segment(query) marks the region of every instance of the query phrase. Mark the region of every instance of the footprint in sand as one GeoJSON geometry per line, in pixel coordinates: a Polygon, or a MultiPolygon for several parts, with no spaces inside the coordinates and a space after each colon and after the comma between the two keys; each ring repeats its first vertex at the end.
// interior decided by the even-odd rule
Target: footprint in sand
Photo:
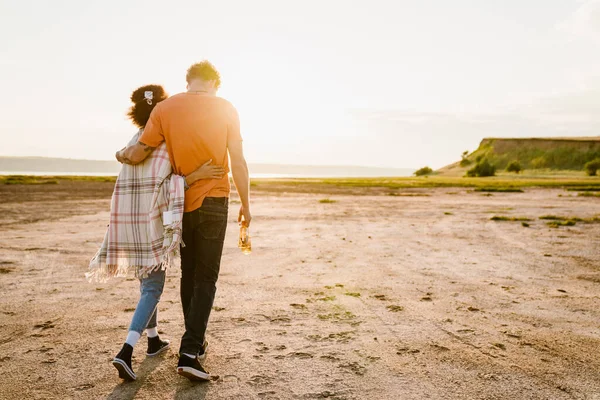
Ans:
{"type": "Polygon", "coordinates": [[[82,391],[90,389],[94,387],[95,386],[94,384],[86,383],[84,384],[79,385],[75,387],[72,388],[76,391],[82,391]]]}
{"type": "Polygon", "coordinates": [[[313,354],[312,353],[300,352],[291,352],[293,353],[288,353],[288,355],[286,356],[293,358],[308,359],[313,358],[313,354]]]}
{"type": "Polygon", "coordinates": [[[253,386],[262,386],[271,384],[273,380],[272,378],[266,375],[254,375],[246,382],[249,384],[253,386]]]}
{"type": "Polygon", "coordinates": [[[348,370],[358,375],[363,375],[366,373],[367,369],[363,366],[356,362],[351,362],[353,363],[343,363],[338,365],[338,368],[348,370]]]}
{"type": "Polygon", "coordinates": [[[404,310],[404,308],[403,306],[395,305],[390,305],[386,307],[389,311],[394,312],[399,312],[404,310]]]}
{"type": "Polygon", "coordinates": [[[346,343],[350,341],[355,339],[354,334],[356,333],[353,331],[343,331],[345,332],[332,333],[326,336],[318,335],[320,334],[308,335],[307,340],[320,342],[327,341],[334,341],[340,343],[346,343]]]}
{"type": "Polygon", "coordinates": [[[395,350],[397,350],[396,354],[398,355],[415,354],[420,353],[420,350],[416,349],[412,349],[408,347],[399,347],[395,350]]]}
{"type": "Polygon", "coordinates": [[[43,323],[34,325],[34,328],[43,330],[50,329],[55,327],[54,321],[53,321],[50,320],[43,323]]]}
{"type": "Polygon", "coordinates": [[[337,353],[330,353],[320,356],[321,359],[323,359],[331,361],[338,361],[341,359],[335,355],[339,354],[337,353]]]}
{"type": "Polygon", "coordinates": [[[265,353],[269,351],[269,347],[264,344],[266,343],[260,342],[256,342],[258,343],[254,343],[258,346],[255,350],[260,353],[265,353]]]}

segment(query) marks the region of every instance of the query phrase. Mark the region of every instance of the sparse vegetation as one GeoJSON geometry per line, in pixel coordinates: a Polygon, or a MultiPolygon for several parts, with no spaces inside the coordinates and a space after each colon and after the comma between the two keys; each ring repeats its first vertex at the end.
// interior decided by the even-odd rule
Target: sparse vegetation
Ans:
{"type": "Polygon", "coordinates": [[[353,297],[359,297],[362,295],[358,292],[346,292],[345,295],[353,297]]]}
{"type": "Polygon", "coordinates": [[[498,216],[494,216],[490,218],[490,220],[495,221],[509,221],[513,222],[524,221],[532,221],[532,219],[525,217],[516,217],[498,216]]]}
{"type": "Polygon", "coordinates": [[[506,169],[507,172],[513,172],[519,174],[517,173],[521,172],[522,168],[521,164],[517,161],[513,161],[509,163],[506,169]]]}
{"type": "Polygon", "coordinates": [[[596,176],[597,172],[600,168],[600,157],[588,162],[584,165],[584,167],[587,174],[587,175],[592,176],[596,176]]]}
{"type": "Polygon", "coordinates": [[[56,179],[53,179],[48,177],[34,176],[22,176],[14,175],[12,176],[8,176],[0,178],[0,182],[6,185],[13,185],[17,184],[22,185],[29,185],[52,184],[57,184],[60,182],[56,179]]]}
{"type": "Polygon", "coordinates": [[[465,167],[469,166],[472,162],[468,158],[469,151],[467,150],[462,153],[461,158],[460,165],[461,167],[465,167]]]}
{"type": "Polygon", "coordinates": [[[5,175],[0,177],[0,184],[13,184],[28,185],[51,184],[58,184],[62,181],[73,181],[96,182],[116,182],[116,176],[43,176],[21,175],[5,175]]]}
{"type": "Polygon", "coordinates": [[[336,203],[338,201],[327,198],[323,198],[325,199],[321,199],[320,198],[319,203],[326,204],[336,203]]]}
{"type": "Polygon", "coordinates": [[[482,158],[477,161],[477,163],[474,167],[467,171],[467,177],[488,177],[495,176],[496,171],[496,167],[487,160],[487,158],[482,158]]]}
{"type": "Polygon", "coordinates": [[[356,315],[349,311],[344,311],[346,312],[339,312],[327,314],[318,314],[317,317],[322,320],[323,320],[346,321],[355,319],[356,315]]]}
{"type": "Polygon", "coordinates": [[[577,196],[582,197],[600,197],[600,193],[588,192],[581,192],[577,194],[577,196]]]}
{"type": "Polygon", "coordinates": [[[521,225],[524,227],[530,227],[530,224],[526,222],[521,222],[521,225]]]}
{"type": "Polygon", "coordinates": [[[480,187],[482,188],[478,188],[474,189],[474,191],[481,192],[513,192],[522,193],[523,191],[522,189],[513,187],[480,187]]]}
{"type": "Polygon", "coordinates": [[[600,187],[573,187],[569,188],[566,188],[567,191],[589,192],[600,192],[600,187]]]}
{"type": "Polygon", "coordinates": [[[334,301],[336,298],[336,296],[324,296],[326,297],[321,297],[316,299],[316,300],[321,301],[334,301]]]}
{"type": "Polygon", "coordinates": [[[576,221],[572,220],[568,220],[564,221],[554,220],[555,221],[550,221],[546,222],[547,225],[552,228],[557,228],[563,226],[572,226],[576,225],[576,221]]]}
{"type": "Polygon", "coordinates": [[[424,176],[429,175],[433,173],[433,171],[430,167],[426,166],[426,167],[421,168],[413,173],[416,176],[424,176]]]}
{"type": "Polygon", "coordinates": [[[599,223],[600,221],[600,215],[597,215],[593,217],[588,218],[584,218],[573,216],[569,217],[552,215],[544,215],[539,217],[539,219],[543,220],[558,221],[569,221],[587,223],[599,223]]]}
{"type": "Polygon", "coordinates": [[[423,193],[403,193],[392,192],[388,193],[389,196],[402,197],[429,197],[430,195],[431,194],[423,193]]]}

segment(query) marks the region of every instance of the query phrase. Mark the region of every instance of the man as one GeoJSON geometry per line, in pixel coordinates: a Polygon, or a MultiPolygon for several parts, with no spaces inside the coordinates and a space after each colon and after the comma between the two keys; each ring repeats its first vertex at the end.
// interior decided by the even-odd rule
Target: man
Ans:
{"type": "Polygon", "coordinates": [[[210,380],[211,376],[200,363],[206,356],[205,334],[215,295],[227,222],[228,198],[230,192],[228,152],[231,160],[231,171],[241,202],[238,219],[244,225],[249,226],[251,219],[249,203],[249,178],[247,165],[243,153],[238,113],[230,103],[215,95],[221,84],[220,75],[211,62],[203,61],[191,66],[187,72],[187,92],[178,94],[163,101],[156,106],[137,144],[124,149],[119,156],[133,164],[143,161],[155,147],[165,141],[174,173],[185,176],[210,159],[224,167],[226,172],[221,179],[203,179],[195,182],[186,190],[183,223],[183,242],[185,247],[181,248],[182,269],[181,286],[181,297],[186,329],[181,342],[177,372],[191,380],[210,380]]]}

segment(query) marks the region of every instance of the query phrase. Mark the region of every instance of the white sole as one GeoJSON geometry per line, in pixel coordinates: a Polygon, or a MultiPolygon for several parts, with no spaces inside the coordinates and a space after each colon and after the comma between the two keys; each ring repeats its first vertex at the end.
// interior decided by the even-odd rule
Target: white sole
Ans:
{"type": "Polygon", "coordinates": [[[178,367],[177,370],[178,374],[183,376],[191,380],[198,381],[210,381],[211,379],[211,375],[197,370],[191,367],[178,367]]]}
{"type": "Polygon", "coordinates": [[[170,346],[170,342],[165,346],[161,348],[161,349],[154,353],[146,353],[147,356],[155,356],[167,350],[170,346]]]}
{"type": "Polygon", "coordinates": [[[113,366],[119,371],[119,377],[122,379],[129,380],[133,381],[137,379],[135,374],[128,366],[123,360],[115,358],[112,362],[113,366]]]}

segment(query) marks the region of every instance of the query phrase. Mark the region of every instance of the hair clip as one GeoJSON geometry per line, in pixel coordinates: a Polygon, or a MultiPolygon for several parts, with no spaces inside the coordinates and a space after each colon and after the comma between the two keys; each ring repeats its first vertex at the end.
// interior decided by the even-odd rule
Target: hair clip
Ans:
{"type": "Polygon", "coordinates": [[[145,91],[144,93],[144,97],[149,105],[152,105],[153,96],[153,92],[151,91],[145,91]]]}

